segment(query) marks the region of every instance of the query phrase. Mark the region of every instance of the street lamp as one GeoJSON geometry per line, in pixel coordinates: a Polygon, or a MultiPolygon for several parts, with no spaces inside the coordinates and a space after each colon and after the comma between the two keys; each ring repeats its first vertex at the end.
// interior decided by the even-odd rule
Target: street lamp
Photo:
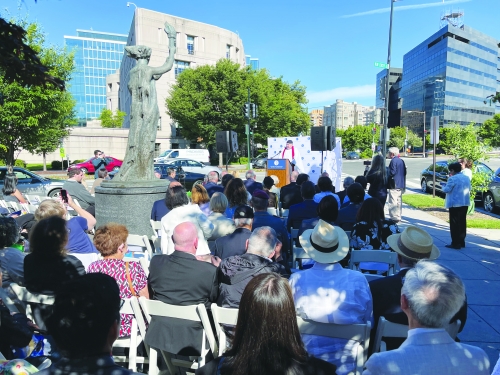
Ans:
{"type": "Polygon", "coordinates": [[[130,7],[130,5],[134,5],[136,10],[138,8],[136,4],[132,2],[127,2],[127,7],[130,7]]]}
{"type": "Polygon", "coordinates": [[[391,0],[390,23],[389,33],[388,50],[386,80],[385,103],[385,114],[383,132],[383,136],[382,147],[384,158],[387,153],[387,138],[386,136],[388,127],[389,107],[389,88],[390,90],[389,83],[390,74],[391,52],[392,34],[393,12],[393,6],[394,2],[400,1],[402,0],[391,0]]]}
{"type": "Polygon", "coordinates": [[[423,114],[423,156],[425,159],[426,155],[425,148],[426,128],[425,126],[426,116],[425,111],[409,111],[406,113],[419,113],[423,114]]]}

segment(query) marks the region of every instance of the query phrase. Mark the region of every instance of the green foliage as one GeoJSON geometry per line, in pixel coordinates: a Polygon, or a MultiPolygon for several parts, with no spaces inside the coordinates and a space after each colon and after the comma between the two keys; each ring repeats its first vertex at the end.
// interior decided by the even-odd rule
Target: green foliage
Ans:
{"type": "Polygon", "coordinates": [[[379,137],[379,130],[377,127],[377,134],[373,135],[372,132],[374,125],[367,126],[359,125],[347,128],[343,131],[339,130],[337,132],[337,136],[342,138],[342,147],[345,152],[359,150],[363,150],[370,149],[371,153],[371,145],[373,140],[377,144],[379,137]]]}
{"type": "Polygon", "coordinates": [[[432,195],[420,194],[404,194],[402,197],[402,202],[411,206],[419,209],[423,208],[438,207],[444,207],[444,199],[440,197],[432,197],[432,195]]]}
{"type": "Polygon", "coordinates": [[[99,118],[100,121],[101,119],[101,126],[104,128],[121,128],[123,124],[124,119],[127,114],[125,112],[118,110],[114,113],[110,110],[105,108],[103,108],[99,118]]]}
{"type": "Polygon", "coordinates": [[[474,201],[474,197],[480,192],[484,192],[488,190],[489,185],[493,178],[493,175],[490,173],[474,170],[473,169],[471,184],[471,190],[470,192],[471,202],[474,201]]]}
{"type": "Polygon", "coordinates": [[[178,124],[182,129],[183,136],[191,140],[197,140],[200,136],[207,145],[213,145],[215,141],[215,132],[221,130],[234,130],[238,135],[238,139],[242,140],[246,139],[245,126],[248,122],[244,115],[243,108],[248,99],[248,89],[250,89],[250,101],[258,105],[258,117],[251,120],[254,133],[255,143],[266,143],[268,137],[278,137],[301,133],[308,134],[310,125],[308,115],[301,106],[306,103],[305,89],[298,81],[290,85],[279,78],[272,78],[267,70],[242,69],[239,65],[223,58],[214,66],[204,65],[196,68],[183,71],[177,78],[177,83],[172,87],[170,96],[166,101],[168,113],[178,124]]]}
{"type": "Polygon", "coordinates": [[[362,153],[361,151],[360,158],[363,159],[372,159],[373,155],[373,152],[370,147],[369,149],[365,149],[362,153]]]}
{"type": "Polygon", "coordinates": [[[16,159],[14,165],[15,166],[24,168],[26,167],[26,163],[25,161],[20,159],[16,159]]]}
{"type": "Polygon", "coordinates": [[[446,136],[448,149],[449,153],[457,159],[460,158],[466,158],[473,162],[485,160],[487,157],[487,152],[489,148],[484,146],[482,142],[478,140],[477,128],[472,124],[464,127],[457,125],[452,126],[447,132],[446,136]]]}
{"type": "MultiPolygon", "coordinates": [[[[17,150],[23,149],[33,153],[46,153],[54,151],[59,145],[63,138],[68,135],[67,127],[74,124],[74,102],[70,93],[48,86],[36,86],[26,87],[18,82],[10,82],[0,70],[0,91],[3,95],[4,103],[0,108],[0,144],[5,155],[6,163],[11,165],[14,161],[14,155],[17,150]]],[[[70,75],[74,68],[74,55],[65,49],[45,46],[45,37],[37,24],[22,24],[26,31],[26,41],[33,50],[37,52],[41,62],[50,68],[47,73],[63,81],[69,80],[70,75]]]]}
{"type": "Polygon", "coordinates": [[[390,128],[390,134],[389,138],[388,147],[396,147],[400,150],[404,148],[405,141],[406,137],[406,128],[397,126],[399,127],[390,128]]]}
{"type": "Polygon", "coordinates": [[[44,165],[40,163],[28,163],[25,168],[31,171],[39,171],[43,170],[44,165]]]}
{"type": "Polygon", "coordinates": [[[477,134],[483,139],[484,143],[492,147],[500,147],[500,114],[496,114],[492,119],[486,120],[480,128],[477,134]]]}
{"type": "Polygon", "coordinates": [[[423,141],[422,137],[420,137],[415,133],[413,131],[409,130],[408,132],[407,145],[410,147],[422,147],[423,145],[423,141]]]}
{"type": "Polygon", "coordinates": [[[68,168],[68,162],[67,160],[63,160],[63,162],[62,162],[58,160],[55,160],[51,162],[51,169],[54,170],[62,170],[63,168],[66,169],[68,168]]]}

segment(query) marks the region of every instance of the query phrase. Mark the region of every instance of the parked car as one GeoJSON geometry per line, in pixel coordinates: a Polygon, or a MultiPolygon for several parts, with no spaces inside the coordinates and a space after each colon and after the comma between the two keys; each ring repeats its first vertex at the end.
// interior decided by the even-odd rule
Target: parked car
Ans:
{"type": "Polygon", "coordinates": [[[265,168],[267,163],[268,156],[268,152],[264,152],[259,155],[251,160],[251,165],[252,163],[253,168],[265,168]]]}
{"type": "MultiPolygon", "coordinates": [[[[446,161],[437,161],[435,169],[436,173],[435,178],[435,189],[438,194],[444,195],[442,188],[443,188],[442,184],[447,182],[449,177],[448,162],[446,161]]],[[[421,185],[421,189],[424,193],[432,191],[433,187],[433,166],[432,164],[422,171],[420,175],[421,185]]],[[[474,165],[475,171],[487,173],[493,175],[492,169],[483,163],[479,162],[474,165]]],[[[484,193],[480,192],[476,195],[475,200],[482,201],[487,192],[484,193]]],[[[495,195],[490,194],[492,198],[495,195]]],[[[500,199],[496,199],[500,203],[500,199]]],[[[498,179],[498,180],[500,184],[500,179],[498,179]]]]}
{"type": "Polygon", "coordinates": [[[181,167],[184,171],[194,173],[201,174],[205,175],[212,171],[216,171],[220,177],[222,170],[215,166],[204,165],[204,164],[195,160],[182,158],[176,159],[171,159],[163,163],[176,167],[181,167]]]}
{"type": "MultiPolygon", "coordinates": [[[[59,196],[62,187],[64,182],[63,180],[52,179],[44,177],[20,167],[14,167],[13,170],[18,179],[17,188],[23,194],[55,197],[59,196]]],[[[0,167],[0,194],[3,198],[1,191],[3,188],[7,167],[0,167]]]]}
{"type": "Polygon", "coordinates": [[[197,161],[205,164],[210,166],[210,155],[208,149],[169,149],[160,154],[157,158],[153,159],[155,163],[160,162],[171,162],[171,159],[185,158],[197,161]]]}
{"type": "MultiPolygon", "coordinates": [[[[95,168],[92,163],[92,161],[96,158],[94,157],[91,158],[81,163],[73,164],[69,166],[68,170],[74,168],[79,168],[86,174],[95,172],[95,168]]],[[[109,172],[113,171],[118,172],[122,164],[122,161],[113,157],[108,156],[105,158],[108,163],[107,167],[106,165],[106,170],[109,172]]]]}
{"type": "MultiPolygon", "coordinates": [[[[197,182],[204,182],[205,175],[203,174],[184,171],[182,167],[176,167],[176,175],[175,179],[181,183],[187,190],[191,190],[192,186],[197,182]]],[[[154,169],[160,171],[161,175],[161,179],[166,179],[167,175],[167,169],[173,166],[168,164],[160,163],[154,163],[154,169]]]]}
{"type": "Polygon", "coordinates": [[[485,211],[490,212],[494,212],[500,208],[500,167],[495,172],[492,180],[489,185],[488,191],[483,194],[483,207],[485,211]]]}
{"type": "Polygon", "coordinates": [[[347,152],[346,155],[346,159],[351,160],[353,160],[360,159],[360,155],[356,152],[352,152],[354,151],[350,152],[347,152]]]}

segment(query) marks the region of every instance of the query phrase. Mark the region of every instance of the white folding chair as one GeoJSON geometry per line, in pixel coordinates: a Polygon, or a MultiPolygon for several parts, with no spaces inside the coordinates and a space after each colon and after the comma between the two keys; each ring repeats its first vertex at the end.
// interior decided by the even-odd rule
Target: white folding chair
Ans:
{"type": "Polygon", "coordinates": [[[282,216],[283,218],[288,217],[289,213],[289,209],[282,209],[282,216]]]}
{"type": "Polygon", "coordinates": [[[295,241],[298,239],[298,235],[299,229],[291,228],[290,231],[290,244],[289,248],[292,249],[295,245],[295,241]]]}
{"type": "Polygon", "coordinates": [[[211,306],[212,315],[214,320],[215,327],[218,340],[218,347],[219,349],[218,356],[222,356],[222,355],[227,348],[227,340],[223,325],[235,326],[237,322],[238,314],[239,309],[229,308],[225,308],[217,306],[214,302],[211,306]]]}
{"type": "Polygon", "coordinates": [[[30,292],[24,287],[22,287],[15,283],[11,283],[10,288],[18,300],[20,305],[25,311],[26,316],[33,321],[40,327],[44,327],[45,325],[41,318],[38,314],[33,314],[31,305],[52,305],[54,302],[54,296],[41,294],[34,294],[30,292]]]}
{"type": "Polygon", "coordinates": [[[24,203],[25,204],[21,204],[22,210],[26,211],[28,213],[34,214],[38,207],[38,206],[32,204],[24,203]]]}
{"type": "Polygon", "coordinates": [[[380,316],[375,337],[375,341],[373,347],[373,353],[384,351],[386,351],[386,344],[383,340],[384,337],[399,338],[406,338],[408,333],[408,325],[399,324],[388,321],[382,316],[380,316]]]}
{"type": "Polygon", "coordinates": [[[7,203],[6,201],[7,208],[11,207],[14,211],[20,211],[21,209],[21,205],[19,203],[8,201],[7,203]]]}
{"type": "Polygon", "coordinates": [[[303,248],[294,246],[293,248],[293,252],[292,257],[293,261],[292,265],[295,269],[296,265],[296,261],[299,261],[299,265],[298,268],[301,269],[302,269],[302,264],[301,260],[304,259],[311,259],[309,255],[307,254],[303,248]]]}
{"type": "Polygon", "coordinates": [[[0,288],[0,298],[8,309],[12,312],[16,313],[19,312],[19,311],[16,305],[15,304],[11,299],[3,288],[0,288]]]}
{"type": "Polygon", "coordinates": [[[349,268],[353,270],[360,270],[359,265],[360,262],[375,262],[386,263],[390,266],[387,272],[387,275],[394,275],[398,265],[397,258],[397,253],[393,252],[389,250],[352,250],[350,259],[349,264],[349,268]]]}
{"type": "Polygon", "coordinates": [[[145,254],[150,259],[152,258],[153,252],[147,236],[145,235],[141,235],[129,234],[127,240],[127,244],[132,254],[137,253],[141,253],[145,254]]]}
{"type": "Polygon", "coordinates": [[[44,197],[37,195],[25,195],[26,198],[31,205],[39,205],[42,201],[46,199],[51,199],[48,197],[44,197]]]}
{"type": "MultiPolygon", "coordinates": [[[[202,323],[203,331],[201,346],[200,355],[194,362],[172,358],[170,353],[160,350],[161,353],[168,366],[170,373],[174,373],[174,366],[179,367],[187,368],[195,370],[205,365],[205,357],[211,349],[214,354],[218,353],[218,349],[205,306],[202,304],[187,306],[180,306],[172,305],[159,301],[149,300],[141,296],[139,302],[149,324],[152,316],[167,317],[192,321],[202,323]],[[206,341],[209,341],[209,347],[206,347],[206,341]]],[[[151,352],[154,349],[150,348],[151,352]]]]}
{"type": "Polygon", "coordinates": [[[162,232],[161,221],[158,221],[150,220],[151,226],[154,233],[151,237],[152,242],[153,240],[154,250],[155,254],[161,254],[161,240],[162,232]]]}
{"type": "Polygon", "coordinates": [[[445,328],[445,329],[448,333],[452,339],[455,339],[459,331],[461,324],[461,322],[458,318],[455,322],[448,324],[445,328]]]}
{"type": "Polygon", "coordinates": [[[371,274],[365,274],[367,273],[363,274],[367,280],[368,282],[379,279],[384,277],[383,275],[371,274]]]}
{"type": "Polygon", "coordinates": [[[1,201],[0,199],[0,206],[4,208],[8,208],[6,201],[2,199],[1,201]]]}
{"type": "MultiPolygon", "coordinates": [[[[124,302],[120,310],[120,314],[127,314],[132,315],[131,333],[130,337],[125,337],[119,338],[113,343],[113,348],[129,348],[129,352],[128,356],[117,355],[113,355],[114,362],[124,363],[128,363],[128,370],[137,371],[137,363],[149,363],[148,358],[137,356],[137,347],[142,343],[144,336],[142,336],[138,328],[138,323],[136,317],[136,312],[131,305],[133,300],[137,301],[137,297],[131,297],[133,298],[123,300],[124,302]]],[[[142,312],[139,311],[141,315],[142,319],[142,312]]]]}
{"type": "Polygon", "coordinates": [[[343,325],[330,323],[322,323],[304,319],[297,315],[297,323],[301,334],[305,334],[352,340],[359,342],[356,355],[356,368],[355,375],[362,375],[364,364],[367,359],[370,336],[371,323],[343,325]]]}

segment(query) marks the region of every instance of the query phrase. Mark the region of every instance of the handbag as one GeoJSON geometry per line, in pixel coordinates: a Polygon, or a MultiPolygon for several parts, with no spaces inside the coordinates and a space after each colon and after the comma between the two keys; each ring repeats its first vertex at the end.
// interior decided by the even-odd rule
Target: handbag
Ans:
{"type": "Polygon", "coordinates": [[[129,262],[125,262],[125,266],[127,282],[128,282],[129,288],[133,296],[138,298],[138,296],[134,289],[131,278],[129,268],[129,262]]]}

